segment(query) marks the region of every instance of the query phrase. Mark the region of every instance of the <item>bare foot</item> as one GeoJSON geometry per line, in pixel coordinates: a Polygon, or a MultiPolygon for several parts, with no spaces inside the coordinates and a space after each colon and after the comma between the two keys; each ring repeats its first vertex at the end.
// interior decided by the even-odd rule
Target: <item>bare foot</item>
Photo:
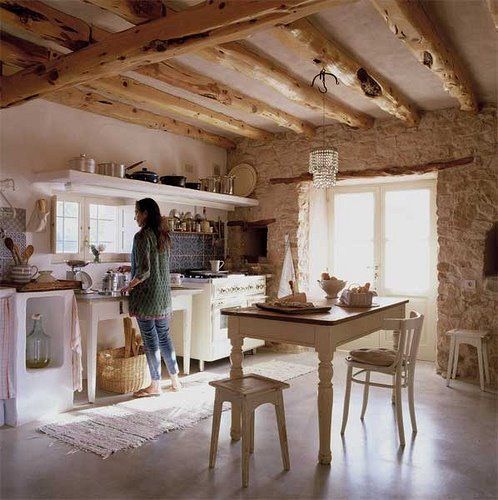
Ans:
{"type": "Polygon", "coordinates": [[[159,382],[155,383],[153,382],[151,385],[134,393],[133,392],[133,397],[138,398],[143,397],[156,396],[160,396],[162,392],[160,387],[159,382]]]}

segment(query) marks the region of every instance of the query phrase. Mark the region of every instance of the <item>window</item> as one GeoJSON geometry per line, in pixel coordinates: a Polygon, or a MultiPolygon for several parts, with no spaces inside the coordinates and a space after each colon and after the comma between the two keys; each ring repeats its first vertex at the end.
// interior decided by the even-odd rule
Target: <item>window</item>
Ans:
{"type": "Polygon", "coordinates": [[[134,219],[134,206],[114,203],[95,198],[72,197],[65,194],[54,197],[52,205],[53,213],[53,220],[52,253],[56,254],[56,261],[70,259],[94,260],[89,245],[103,245],[102,260],[110,262],[127,260],[131,249],[133,237],[137,229],[134,219]]]}

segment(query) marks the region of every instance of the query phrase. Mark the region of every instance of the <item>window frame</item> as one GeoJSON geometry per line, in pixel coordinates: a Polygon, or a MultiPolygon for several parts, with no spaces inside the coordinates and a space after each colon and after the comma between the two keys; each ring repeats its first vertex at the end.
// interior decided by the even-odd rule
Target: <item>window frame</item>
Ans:
{"type": "MultiPolygon", "coordinates": [[[[132,206],[128,200],[113,198],[93,197],[71,194],[64,192],[53,194],[51,201],[51,243],[52,263],[61,263],[73,259],[92,261],[94,257],[89,247],[90,235],[90,204],[123,207],[118,214],[118,219],[119,228],[116,235],[118,238],[118,245],[122,246],[122,239],[125,231],[124,220],[125,207],[132,206]],[[77,253],[57,253],[57,201],[70,201],[79,203],[79,225],[78,234],[79,244],[77,253]]],[[[104,252],[101,257],[101,262],[105,263],[120,262],[130,262],[130,252],[104,252]]]]}

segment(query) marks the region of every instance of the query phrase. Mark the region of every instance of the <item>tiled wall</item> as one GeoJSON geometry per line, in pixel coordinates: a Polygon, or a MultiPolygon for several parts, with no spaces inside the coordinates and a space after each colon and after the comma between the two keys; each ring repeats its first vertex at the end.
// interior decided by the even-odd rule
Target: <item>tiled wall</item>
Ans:
{"type": "Polygon", "coordinates": [[[4,243],[4,237],[10,237],[17,246],[18,246],[21,253],[26,249],[26,210],[22,209],[16,209],[16,218],[11,218],[11,208],[0,208],[0,279],[6,279],[8,274],[10,266],[14,263],[10,252],[6,247],[4,243]]]}
{"type": "Polygon", "coordinates": [[[191,233],[172,233],[171,237],[172,243],[170,261],[170,269],[174,272],[183,272],[190,269],[210,269],[209,261],[215,259],[224,259],[224,239],[218,239],[216,235],[199,234],[191,233]]]}

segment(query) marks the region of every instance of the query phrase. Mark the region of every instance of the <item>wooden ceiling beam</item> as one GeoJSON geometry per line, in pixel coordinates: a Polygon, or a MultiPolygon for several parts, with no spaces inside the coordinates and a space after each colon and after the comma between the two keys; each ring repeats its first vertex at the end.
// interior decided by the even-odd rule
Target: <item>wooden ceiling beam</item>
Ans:
{"type": "Polygon", "coordinates": [[[95,5],[103,9],[113,13],[133,24],[137,25],[155,19],[162,17],[166,15],[166,7],[162,0],[84,0],[84,2],[95,5]]]}
{"type": "Polygon", "coordinates": [[[53,62],[35,69],[30,68],[3,79],[2,107],[19,104],[66,87],[85,83],[98,78],[115,75],[143,65],[161,61],[183,54],[191,53],[203,48],[244,38],[265,27],[275,26],[280,23],[289,23],[342,1],[343,0],[288,0],[284,3],[278,0],[247,0],[243,3],[214,0],[195,8],[183,11],[116,33],[111,34],[104,40],[66,55],[53,62]]]}
{"type": "Polygon", "coordinates": [[[47,95],[45,99],[77,109],[116,119],[151,129],[160,130],[202,141],[226,149],[232,149],[236,146],[230,139],[211,133],[169,117],[160,115],[117,101],[110,99],[96,93],[84,91],[76,88],[69,88],[47,95]]]}
{"type": "Polygon", "coordinates": [[[258,99],[254,98],[205,75],[199,73],[180,63],[173,61],[167,61],[162,63],[154,64],[135,69],[137,73],[147,76],[192,93],[212,100],[231,109],[239,110],[248,114],[261,117],[272,121],[282,127],[292,130],[297,133],[303,133],[310,138],[314,135],[315,127],[309,123],[274,107],[258,99]]]}
{"type": "MultiPolygon", "coordinates": [[[[224,137],[211,133],[169,117],[156,114],[138,108],[92,92],[85,92],[74,88],[73,88],[46,96],[45,99],[77,109],[113,118],[152,129],[160,130],[192,138],[227,149],[232,149],[236,146],[232,141],[224,137]]],[[[2,43],[2,49],[0,53],[0,61],[7,65],[8,71],[17,70],[21,67],[29,66],[36,62],[48,62],[53,54],[49,50],[13,36],[9,35],[9,44],[2,43]],[[37,53],[33,52],[32,45],[37,48],[37,53]]]]}
{"type": "Polygon", "coordinates": [[[289,25],[276,28],[274,32],[280,41],[298,56],[300,60],[307,60],[314,63],[320,69],[325,67],[327,71],[333,73],[344,85],[369,99],[384,111],[398,118],[411,127],[419,123],[420,117],[414,105],[404,96],[390,83],[372,69],[361,63],[343,47],[326,36],[307,19],[301,19],[289,25]]]}
{"type": "Polygon", "coordinates": [[[498,30],[498,0],[486,0],[486,3],[491,16],[495,27],[495,30],[498,30]]]}
{"type": "Polygon", "coordinates": [[[241,121],[182,98],[159,90],[124,76],[117,76],[89,82],[86,86],[100,93],[104,93],[112,98],[122,99],[137,107],[154,106],[157,110],[184,116],[222,129],[232,133],[258,140],[273,140],[273,134],[251,126],[241,121]]]}
{"type": "Polygon", "coordinates": [[[398,0],[371,0],[395,36],[410,49],[418,61],[440,78],[446,91],[459,101],[462,110],[476,112],[478,108],[477,99],[468,74],[457,53],[444,40],[420,1],[398,0]]]}
{"type": "Polygon", "coordinates": [[[287,69],[258,53],[238,43],[228,43],[222,45],[202,50],[199,55],[208,60],[242,73],[251,78],[272,87],[288,99],[314,111],[321,111],[325,107],[325,115],[353,127],[370,127],[373,123],[373,119],[369,116],[355,110],[340,101],[328,97],[324,100],[318,89],[310,87],[310,82],[305,81],[290,74],[287,69]]]}

